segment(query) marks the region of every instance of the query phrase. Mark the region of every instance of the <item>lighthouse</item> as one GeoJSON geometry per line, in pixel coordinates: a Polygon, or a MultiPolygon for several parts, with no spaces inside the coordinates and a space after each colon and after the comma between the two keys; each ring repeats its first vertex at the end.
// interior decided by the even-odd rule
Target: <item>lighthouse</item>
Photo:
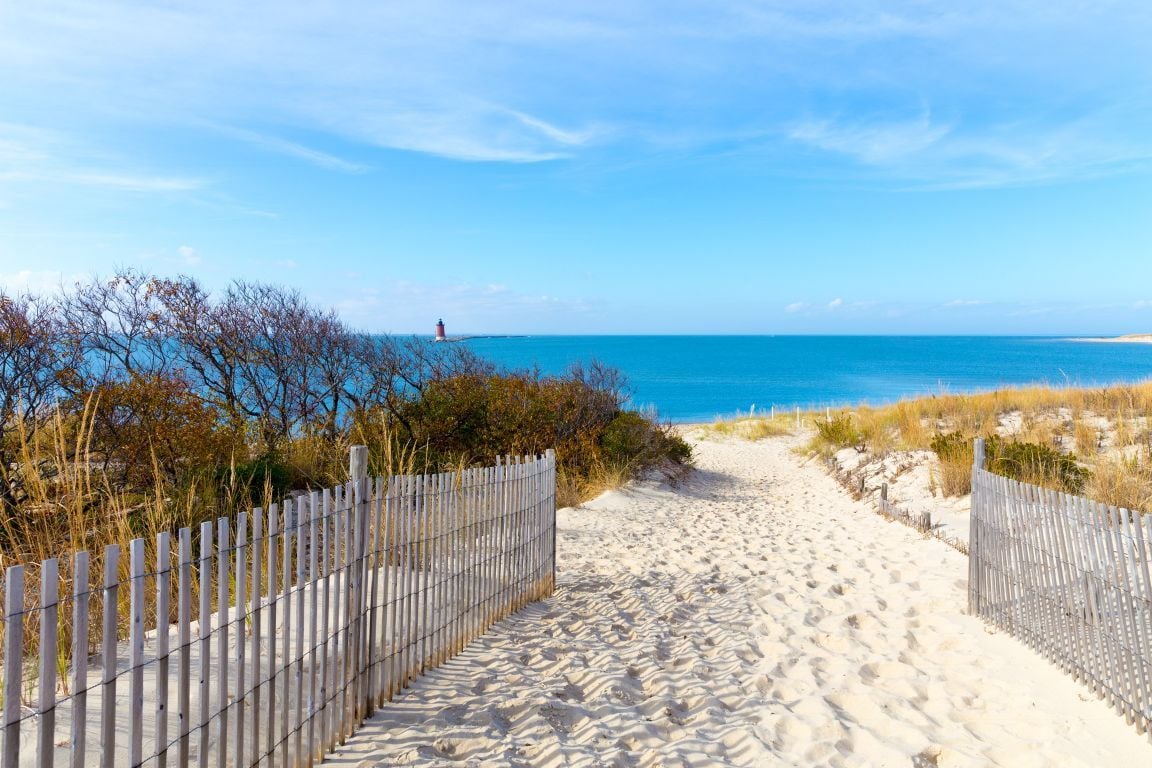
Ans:
{"type": "Polygon", "coordinates": [[[445,327],[444,323],[442,319],[439,319],[436,325],[435,341],[446,341],[445,327]]]}

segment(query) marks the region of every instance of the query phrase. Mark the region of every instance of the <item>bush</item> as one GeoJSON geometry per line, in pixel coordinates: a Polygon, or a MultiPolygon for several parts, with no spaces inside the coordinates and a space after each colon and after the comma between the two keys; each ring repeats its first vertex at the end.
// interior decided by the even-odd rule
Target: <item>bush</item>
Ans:
{"type": "Polygon", "coordinates": [[[938,482],[943,497],[963,496],[971,492],[971,473],[973,461],[973,451],[972,440],[963,434],[957,433],[936,434],[930,441],[930,449],[937,454],[939,475],[938,482]]]}
{"type": "Polygon", "coordinates": [[[816,425],[819,438],[826,444],[838,448],[853,447],[861,445],[864,441],[864,435],[855,425],[851,417],[847,415],[842,415],[823,421],[817,421],[816,425]]]}
{"type": "Polygon", "coordinates": [[[561,471],[574,488],[583,486],[592,475],[626,477],[667,462],[684,465],[691,461],[691,449],[685,441],[650,416],[624,408],[620,376],[610,369],[594,366],[586,371],[579,367],[562,376],[545,376],[533,371],[502,372],[461,372],[430,382],[420,393],[414,393],[396,410],[398,428],[392,438],[417,447],[416,470],[428,471],[491,459],[497,455],[539,453],[554,447],[561,471]]]}
{"type": "Polygon", "coordinates": [[[936,434],[930,441],[930,449],[937,454],[938,458],[942,461],[954,462],[958,463],[962,462],[971,468],[974,458],[973,440],[962,433],[956,432],[952,433],[936,434]]]}
{"type": "Polygon", "coordinates": [[[105,473],[115,486],[123,488],[154,488],[159,483],[183,484],[193,475],[211,473],[219,466],[228,464],[233,452],[238,449],[246,456],[245,444],[224,424],[217,412],[199,397],[188,382],[174,375],[131,375],[125,380],[102,383],[84,397],[70,401],[67,409],[77,416],[88,411],[90,448],[95,457],[100,458],[105,473]]]}
{"type": "MultiPolygon", "coordinates": [[[[985,438],[985,467],[988,471],[1026,483],[1047,487],[1073,494],[1081,494],[1092,473],[1079,465],[1074,455],[1065,453],[1043,444],[1002,439],[998,435],[985,438]]],[[[970,474],[974,458],[973,438],[958,432],[935,435],[929,444],[939,459],[941,491],[946,496],[963,495],[971,491],[970,474]]]]}
{"type": "Polygon", "coordinates": [[[607,426],[600,438],[600,450],[605,461],[616,466],[643,468],[651,467],[665,461],[681,464],[689,463],[692,455],[691,448],[684,440],[669,429],[658,425],[640,413],[633,411],[625,411],[617,414],[607,426]]]}
{"type": "Polygon", "coordinates": [[[1074,455],[1064,453],[1046,445],[1027,442],[1007,441],[994,436],[986,439],[986,467],[989,471],[1027,483],[1051,488],[1071,494],[1081,494],[1092,473],[1079,465],[1074,455]]]}

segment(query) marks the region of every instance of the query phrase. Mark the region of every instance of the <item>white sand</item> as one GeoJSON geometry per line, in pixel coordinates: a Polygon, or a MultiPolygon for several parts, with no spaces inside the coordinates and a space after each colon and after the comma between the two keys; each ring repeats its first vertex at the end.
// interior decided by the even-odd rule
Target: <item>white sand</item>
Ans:
{"type": "Polygon", "coordinates": [[[677,491],[640,486],[606,495],[582,508],[560,511],[560,585],[555,596],[501,623],[458,658],[429,674],[375,717],[326,764],[336,766],[447,765],[593,766],[826,765],[891,766],[1123,766],[1152,764],[1152,746],[1095,697],[1013,639],[964,614],[967,559],[947,546],[877,517],[867,503],[855,502],[815,465],[801,465],[785,439],[754,442],[701,443],[698,448],[699,471],[677,491]]]}

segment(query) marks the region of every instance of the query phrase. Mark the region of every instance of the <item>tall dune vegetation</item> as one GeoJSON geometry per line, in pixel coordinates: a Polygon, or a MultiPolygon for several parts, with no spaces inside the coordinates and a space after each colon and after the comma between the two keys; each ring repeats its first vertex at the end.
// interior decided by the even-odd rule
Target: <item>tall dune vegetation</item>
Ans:
{"type": "Polygon", "coordinates": [[[1023,481],[1089,497],[1108,504],[1152,513],[1152,381],[1100,388],[1019,387],[969,395],[948,394],[918,398],[876,408],[864,406],[833,411],[830,422],[821,414],[809,415],[819,428],[810,448],[825,453],[851,446],[876,454],[894,451],[932,450],[935,460],[935,482],[945,497],[969,493],[973,437],[987,438],[987,461],[991,470],[1023,481]]]}
{"type": "Polygon", "coordinates": [[[376,336],[351,330],[332,311],[313,306],[296,291],[265,284],[237,282],[215,295],[189,277],[164,278],[124,270],[110,279],[80,283],[54,296],[0,295],[0,566],[31,561],[190,524],[267,501],[291,490],[333,485],[345,479],[348,445],[369,445],[372,473],[437,471],[491,460],[498,455],[557,450],[564,503],[572,503],[602,485],[653,467],[689,462],[689,446],[650,416],[626,410],[626,386],[618,372],[592,362],[557,376],[501,369],[473,354],[464,344],[431,344],[425,339],[376,336]]]}

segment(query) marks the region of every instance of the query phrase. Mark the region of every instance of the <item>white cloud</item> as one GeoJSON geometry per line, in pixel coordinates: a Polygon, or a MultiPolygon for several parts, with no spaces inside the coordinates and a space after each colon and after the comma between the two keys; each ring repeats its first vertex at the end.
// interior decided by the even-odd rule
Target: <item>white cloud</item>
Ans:
{"type": "Polygon", "coordinates": [[[953,299],[942,305],[945,308],[960,308],[978,306],[988,303],[982,300],[953,299]]]}
{"type": "Polygon", "coordinates": [[[918,118],[898,123],[888,121],[839,123],[829,120],[805,121],[792,128],[788,137],[827,151],[848,155],[866,164],[883,165],[899,162],[925,151],[937,143],[951,132],[951,126],[934,124],[929,113],[926,109],[918,118]]]}
{"type": "Polygon", "coordinates": [[[826,305],[829,310],[836,310],[840,308],[845,304],[842,298],[835,298],[826,305]]]}
{"type": "Polygon", "coordinates": [[[797,313],[807,309],[810,305],[806,302],[794,302],[789,304],[784,308],[786,313],[797,313]]]}
{"type": "Polygon", "coordinates": [[[324,134],[373,146],[428,153],[461,160],[531,162],[576,156],[611,142],[658,153],[670,146],[706,147],[722,142],[772,157],[805,144],[898,180],[984,187],[1118,172],[1149,159],[1148,20],[1145,3],[1054,4],[1028,0],[977,0],[960,4],[906,0],[805,0],[611,3],[589,0],[544,8],[507,0],[465,4],[440,0],[286,4],[260,0],[238,4],[44,1],[8,4],[0,31],[0,70],[22,73],[0,83],[0,101],[48,107],[67,103],[73,113],[155,128],[185,122],[215,124],[252,145],[344,173],[365,170],[360,163],[288,138],[324,134]],[[1075,126],[1078,117],[1098,112],[1104,132],[1075,126]]]}
{"type": "Polygon", "coordinates": [[[282,138],[232,126],[215,125],[211,127],[223,134],[268,151],[296,158],[322,168],[348,173],[360,173],[368,170],[368,166],[348,161],[328,153],[305,146],[282,138]]]}
{"type": "Polygon", "coordinates": [[[186,245],[182,245],[177,250],[178,255],[185,264],[189,266],[198,266],[202,261],[202,257],[196,249],[186,245]]]}

